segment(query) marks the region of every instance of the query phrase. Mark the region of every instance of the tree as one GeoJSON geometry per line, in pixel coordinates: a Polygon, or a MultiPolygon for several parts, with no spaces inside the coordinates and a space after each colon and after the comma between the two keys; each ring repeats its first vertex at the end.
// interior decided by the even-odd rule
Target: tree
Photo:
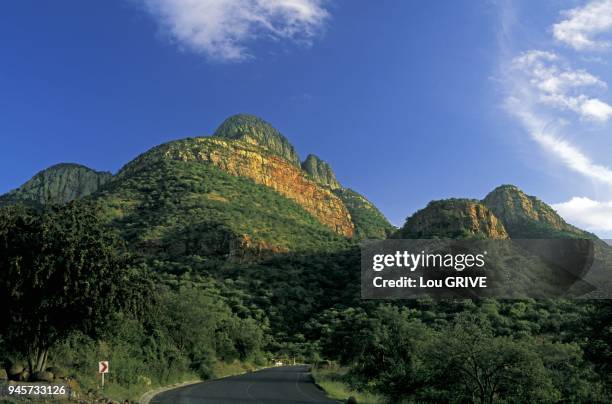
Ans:
{"type": "Polygon", "coordinates": [[[139,301],[146,297],[139,288],[143,279],[138,269],[130,268],[128,258],[120,241],[104,224],[93,206],[83,203],[72,203],[62,207],[52,207],[37,211],[21,206],[14,206],[0,209],[0,304],[3,309],[0,313],[0,331],[14,350],[27,357],[30,372],[45,370],[48,351],[52,345],[73,331],[80,331],[88,335],[95,336],[102,332],[111,314],[121,309],[135,309],[139,301]]]}
{"type": "Polygon", "coordinates": [[[597,370],[602,376],[604,386],[606,386],[606,392],[612,396],[612,302],[608,300],[599,301],[593,302],[583,324],[584,329],[579,332],[585,336],[585,353],[587,358],[594,363],[597,370]]]}
{"type": "Polygon", "coordinates": [[[560,397],[559,391],[553,386],[551,373],[545,366],[537,350],[538,346],[533,339],[514,340],[509,337],[497,337],[493,335],[490,324],[480,316],[465,314],[459,315],[455,322],[442,332],[431,346],[427,355],[430,359],[430,384],[434,390],[447,392],[447,398],[457,402],[468,401],[480,403],[491,403],[501,400],[512,402],[556,402],[560,397]]]}
{"type": "Polygon", "coordinates": [[[427,385],[426,358],[424,351],[433,338],[433,333],[419,320],[412,318],[409,309],[387,306],[381,306],[373,313],[373,317],[370,323],[371,335],[367,338],[361,341],[363,348],[355,359],[350,373],[358,379],[362,387],[370,386],[378,392],[383,394],[393,402],[398,402],[405,398],[412,397],[427,385]]]}
{"type": "Polygon", "coordinates": [[[198,372],[203,378],[211,375],[213,362],[222,349],[215,346],[220,345],[233,347],[232,341],[216,334],[217,330],[223,322],[231,318],[231,311],[223,302],[210,296],[195,288],[185,288],[175,292],[169,291],[163,301],[165,308],[165,312],[162,317],[166,323],[167,332],[180,353],[188,358],[192,368],[198,372]]]}

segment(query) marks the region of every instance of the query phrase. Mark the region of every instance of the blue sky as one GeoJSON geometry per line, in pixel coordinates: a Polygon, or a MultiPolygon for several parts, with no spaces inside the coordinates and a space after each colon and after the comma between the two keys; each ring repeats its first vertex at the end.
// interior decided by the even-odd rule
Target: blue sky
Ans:
{"type": "Polygon", "coordinates": [[[291,140],[303,158],[311,152],[330,162],[342,184],[357,190],[374,202],[397,226],[432,199],[463,196],[481,198],[497,185],[511,183],[553,205],[571,222],[610,238],[612,234],[612,99],[608,86],[611,82],[612,0],[519,2],[489,1],[426,2],[347,0],[131,0],[95,2],[69,1],[44,2],[24,0],[4,3],[0,15],[0,193],[15,188],[38,171],[58,162],[77,162],[99,170],[117,171],[123,164],[154,145],[181,137],[211,134],[224,118],[238,112],[249,112],[267,119],[291,140]]]}

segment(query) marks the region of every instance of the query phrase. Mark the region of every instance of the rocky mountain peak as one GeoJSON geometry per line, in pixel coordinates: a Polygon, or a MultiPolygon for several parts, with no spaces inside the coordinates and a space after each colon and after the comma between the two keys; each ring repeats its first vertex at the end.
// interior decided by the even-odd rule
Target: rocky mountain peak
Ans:
{"type": "Polygon", "coordinates": [[[50,167],[38,173],[20,187],[1,197],[0,202],[10,203],[18,201],[43,204],[48,203],[64,204],[76,199],[92,194],[101,186],[111,180],[112,174],[108,172],[99,172],[82,165],[71,163],[61,163],[50,167]]]}
{"type": "Polygon", "coordinates": [[[302,169],[307,172],[310,177],[317,183],[328,186],[332,189],[338,189],[342,187],[337,180],[335,175],[330,165],[313,154],[309,154],[301,165],[302,169]]]}
{"type": "Polygon", "coordinates": [[[295,149],[287,139],[276,129],[272,125],[260,118],[253,115],[245,114],[237,114],[228,118],[218,127],[213,136],[228,139],[239,140],[266,148],[271,152],[286,159],[296,166],[300,167],[300,159],[295,149]]]}
{"type": "Polygon", "coordinates": [[[501,221],[485,206],[476,200],[464,199],[449,199],[430,202],[426,207],[408,218],[405,224],[399,231],[397,236],[404,238],[471,238],[504,239],[509,238],[508,234],[501,221]]]}
{"type": "Polygon", "coordinates": [[[520,238],[526,238],[553,237],[561,234],[552,234],[556,231],[568,233],[575,235],[585,235],[584,232],[566,223],[560,215],[551,207],[537,198],[526,194],[515,185],[501,185],[488,194],[482,202],[503,222],[511,237],[520,238]]]}
{"type": "Polygon", "coordinates": [[[258,184],[263,185],[296,202],[320,222],[337,233],[350,237],[354,234],[354,225],[349,212],[339,197],[335,195],[331,189],[319,185],[308,177],[307,173],[287,159],[279,158],[267,148],[263,148],[258,145],[240,141],[233,141],[218,136],[208,137],[187,138],[162,144],[142,154],[122,168],[116,177],[121,179],[135,175],[160,163],[174,161],[214,166],[233,176],[249,178],[258,184]]]}

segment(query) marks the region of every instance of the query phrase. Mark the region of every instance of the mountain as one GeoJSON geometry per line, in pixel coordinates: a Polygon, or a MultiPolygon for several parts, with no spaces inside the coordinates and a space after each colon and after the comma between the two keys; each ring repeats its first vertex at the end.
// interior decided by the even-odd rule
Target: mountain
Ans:
{"type": "Polygon", "coordinates": [[[78,164],[66,163],[61,163],[48,168],[38,173],[20,187],[0,197],[0,204],[23,202],[37,204],[54,203],[63,204],[73,200],[78,199],[93,193],[112,179],[112,174],[108,172],[99,172],[78,164]]]}
{"type": "Polygon", "coordinates": [[[511,238],[594,238],[595,236],[569,224],[549,206],[534,196],[527,195],[514,185],[503,185],[496,188],[485,197],[482,203],[490,209],[503,223],[511,238]]]}
{"type": "Polygon", "coordinates": [[[356,240],[365,237],[384,238],[393,228],[379,211],[363,197],[354,191],[343,189],[336,179],[330,166],[312,154],[306,159],[303,169],[293,148],[279,132],[261,119],[247,115],[236,115],[225,120],[213,136],[188,138],[172,141],[150,149],[125,165],[117,174],[113,182],[91,198],[136,250],[165,263],[165,267],[180,266],[191,260],[189,267],[200,265],[199,259],[236,259],[244,261],[263,258],[277,252],[330,251],[345,248],[356,240]]]}
{"type": "MultiPolygon", "coordinates": [[[[316,218],[297,202],[286,197],[268,186],[257,183],[248,177],[231,174],[216,165],[194,160],[187,161],[170,159],[153,160],[153,155],[142,156],[150,161],[136,170],[134,166],[128,166],[120,172],[117,179],[89,199],[121,233],[130,246],[148,259],[154,260],[161,271],[179,273],[213,265],[215,261],[235,260],[240,261],[258,260],[279,252],[298,251],[324,251],[328,249],[341,249],[348,245],[349,239],[337,233],[316,218]]],[[[141,159],[133,163],[144,164],[141,159]]]]}
{"type": "Polygon", "coordinates": [[[327,186],[332,189],[337,189],[341,188],[330,165],[315,155],[309,154],[305,160],[301,164],[302,169],[317,183],[327,186]]]}
{"type": "MultiPolygon", "coordinates": [[[[198,137],[175,140],[150,149],[125,165],[114,177],[109,173],[99,173],[77,164],[63,164],[52,167],[40,173],[17,190],[0,197],[0,203],[12,203],[26,201],[64,203],[93,194],[112,178],[116,184],[112,189],[123,192],[127,192],[123,184],[131,178],[142,178],[146,183],[148,173],[167,184],[177,182],[170,175],[181,177],[181,164],[169,164],[169,162],[184,163],[183,170],[192,173],[194,164],[215,167],[224,173],[243,179],[247,179],[272,191],[298,205],[303,211],[294,220],[305,224],[304,214],[309,216],[335,234],[351,239],[384,238],[394,230],[382,213],[364,197],[356,192],[342,187],[329,164],[313,154],[309,154],[304,161],[300,163],[299,155],[285,136],[263,119],[247,114],[237,114],[226,119],[210,137],[198,137]],[[167,168],[159,172],[159,164],[167,168]]],[[[243,226],[234,229],[244,238],[266,250],[304,248],[311,243],[303,239],[301,247],[287,240],[300,238],[288,235],[280,244],[277,230],[287,227],[276,223],[274,229],[253,227],[250,231],[243,226]]],[[[262,217],[266,217],[266,205],[252,211],[256,218],[243,217],[243,221],[255,223],[262,217]]],[[[222,193],[212,189],[208,196],[219,201],[229,199],[222,193]]],[[[216,182],[218,171],[210,170],[213,179],[201,178],[201,182],[216,182]]],[[[303,229],[293,228],[287,232],[300,233],[303,229]]],[[[228,214],[226,221],[233,222],[235,218],[228,214]]],[[[126,200],[126,203],[139,204],[135,201],[126,200]]],[[[260,203],[255,200],[250,204],[256,206],[260,203]]],[[[154,195],[158,189],[150,189],[154,195]]],[[[279,213],[278,218],[287,216],[279,213]]]]}
{"type": "MultiPolygon", "coordinates": [[[[403,227],[393,234],[391,238],[492,239],[516,239],[515,243],[508,245],[503,254],[514,257],[501,262],[495,272],[512,274],[512,290],[528,290],[536,284],[538,292],[547,291],[553,294],[568,290],[578,296],[597,298],[609,298],[612,288],[610,277],[612,270],[612,248],[594,235],[566,223],[551,207],[535,197],[529,196],[514,185],[503,185],[490,192],[482,201],[471,199],[450,199],[430,202],[424,209],[418,211],[408,218],[403,227]],[[573,243],[559,244],[556,239],[578,239],[573,243]],[[540,257],[533,261],[523,259],[533,255],[540,257]],[[579,263],[575,266],[569,265],[575,260],[579,263]],[[576,282],[576,275],[580,278],[580,282],[576,282]]],[[[487,248],[494,251],[496,243],[487,248]]]]}
{"type": "Polygon", "coordinates": [[[329,164],[311,153],[301,164],[297,151],[280,132],[265,121],[252,115],[240,114],[227,118],[210,137],[194,137],[171,141],[148,150],[128,163],[114,176],[109,173],[99,173],[79,165],[65,164],[52,167],[40,173],[17,190],[0,198],[5,204],[27,200],[63,203],[84,197],[99,208],[135,248],[158,258],[181,261],[180,254],[202,257],[250,259],[279,252],[298,251],[319,251],[342,248],[363,238],[385,238],[394,229],[378,209],[357,192],[342,187],[329,164]]]}
{"type": "Polygon", "coordinates": [[[297,203],[320,222],[336,233],[349,237],[353,236],[354,228],[350,214],[344,204],[330,189],[320,186],[309,178],[307,174],[298,167],[264,147],[239,140],[230,140],[218,137],[198,137],[174,141],[158,146],[141,155],[121,169],[117,176],[119,179],[128,177],[161,161],[195,162],[204,165],[214,166],[231,175],[250,179],[254,182],[272,189],[287,198],[297,203]]]}
{"type": "Polygon", "coordinates": [[[247,114],[237,114],[228,118],[218,127],[212,136],[233,140],[239,140],[248,143],[254,144],[267,149],[272,153],[284,158],[296,166],[300,167],[300,159],[296,151],[289,141],[276,129],[272,125],[258,117],[247,114]]]}
{"type": "Polygon", "coordinates": [[[460,238],[469,237],[497,239],[501,238],[530,239],[580,238],[597,239],[594,235],[569,224],[551,207],[537,198],[526,194],[515,185],[501,185],[489,193],[483,200],[463,199],[450,199],[431,202],[428,206],[409,217],[403,227],[396,233],[394,237],[417,238],[428,238],[432,237],[449,238],[460,238]]]}
{"type": "Polygon", "coordinates": [[[446,200],[432,201],[423,209],[418,211],[406,220],[405,224],[393,237],[398,238],[409,238],[413,239],[424,238],[471,238],[494,239],[505,239],[509,237],[504,225],[491,210],[477,200],[463,199],[448,199],[446,200]]]}

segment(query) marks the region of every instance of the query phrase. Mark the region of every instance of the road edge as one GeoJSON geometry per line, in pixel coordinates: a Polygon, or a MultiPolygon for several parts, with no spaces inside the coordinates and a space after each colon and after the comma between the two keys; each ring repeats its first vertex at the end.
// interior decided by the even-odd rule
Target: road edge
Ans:
{"type": "Polygon", "coordinates": [[[144,393],[137,402],[140,404],[149,404],[153,397],[164,392],[178,388],[185,387],[193,384],[211,382],[227,378],[241,375],[252,372],[273,368],[275,366],[264,366],[251,371],[243,371],[238,373],[232,374],[227,375],[222,377],[203,380],[202,379],[194,380],[187,381],[166,386],[157,388],[144,393]]]}
{"type": "Polygon", "coordinates": [[[197,380],[191,380],[161,387],[155,388],[157,389],[150,390],[146,392],[139,398],[138,403],[143,404],[149,404],[152,398],[159,394],[173,389],[187,386],[199,383],[204,381],[197,378],[197,380]]]}

